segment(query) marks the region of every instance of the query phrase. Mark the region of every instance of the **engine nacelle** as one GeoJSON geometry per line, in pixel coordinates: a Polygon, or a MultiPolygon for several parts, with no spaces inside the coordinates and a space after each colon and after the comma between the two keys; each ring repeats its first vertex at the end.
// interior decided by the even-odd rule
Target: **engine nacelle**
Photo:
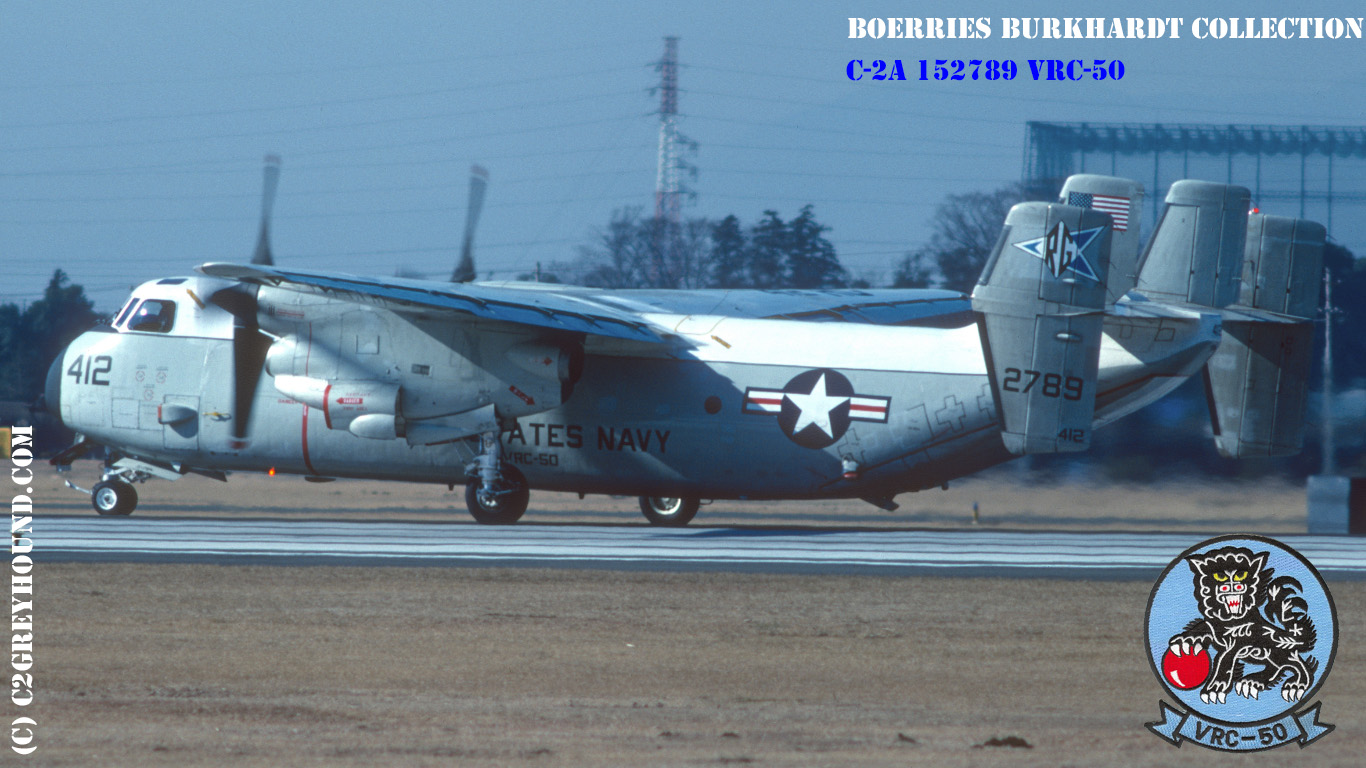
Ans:
{"type": "MultiPolygon", "coordinates": [[[[326,425],[331,429],[348,429],[357,418],[364,416],[382,415],[393,419],[398,413],[400,386],[393,383],[377,381],[328,381],[310,377],[290,375],[281,375],[273,377],[275,388],[287,397],[323,411],[326,425]]],[[[367,419],[370,424],[375,419],[367,419]]]]}
{"type": "MultiPolygon", "coordinates": [[[[401,349],[391,349],[387,340],[402,334],[390,326],[399,322],[379,311],[353,309],[333,316],[321,316],[312,306],[287,306],[277,300],[290,297],[271,294],[278,304],[268,314],[275,333],[286,330],[286,322],[300,322],[296,316],[309,318],[309,326],[281,333],[267,351],[264,366],[280,393],[324,411],[331,429],[349,429],[356,416],[380,413],[398,417],[392,431],[402,438],[407,422],[439,423],[434,420],[494,405],[499,419],[520,418],[554,408],[568,399],[583,371],[584,351],[578,340],[537,338],[524,333],[471,333],[465,329],[431,321],[418,322],[425,334],[404,336],[406,343],[401,349]]],[[[389,426],[370,418],[350,431],[365,437],[389,434],[389,426]]],[[[465,430],[464,422],[457,428],[443,429],[443,434],[465,430]]]]}
{"type": "Polygon", "coordinates": [[[297,346],[297,341],[292,337],[286,337],[278,340],[270,346],[266,356],[265,365],[265,371],[272,376],[293,375],[295,370],[294,360],[297,346]]]}
{"type": "Polygon", "coordinates": [[[577,382],[581,375],[584,355],[581,347],[575,346],[566,347],[557,344],[535,341],[529,341],[510,346],[506,353],[506,358],[520,369],[547,380],[553,380],[571,385],[577,382]]]}

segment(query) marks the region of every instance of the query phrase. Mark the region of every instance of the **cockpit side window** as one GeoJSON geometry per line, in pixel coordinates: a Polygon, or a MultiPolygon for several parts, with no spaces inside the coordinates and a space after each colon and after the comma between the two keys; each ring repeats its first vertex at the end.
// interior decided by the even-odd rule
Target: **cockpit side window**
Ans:
{"type": "Polygon", "coordinates": [[[111,325],[118,327],[122,325],[129,315],[137,302],[135,298],[130,298],[119,312],[111,325]]]}
{"type": "Polygon", "coordinates": [[[127,321],[127,328],[132,331],[167,333],[173,328],[175,316],[175,302],[167,300],[148,299],[143,302],[127,321]]]}

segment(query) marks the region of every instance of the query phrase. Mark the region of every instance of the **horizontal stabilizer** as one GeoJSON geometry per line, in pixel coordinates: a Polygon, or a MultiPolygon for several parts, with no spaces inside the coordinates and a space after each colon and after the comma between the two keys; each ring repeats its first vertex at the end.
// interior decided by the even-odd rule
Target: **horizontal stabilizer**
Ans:
{"type": "Polygon", "coordinates": [[[1206,365],[1204,376],[1216,446],[1222,455],[1232,458],[1281,456],[1297,454],[1302,446],[1313,331],[1312,319],[1319,304],[1325,230],[1321,225],[1305,220],[1255,214],[1248,221],[1245,256],[1238,301],[1224,312],[1223,335],[1219,348],[1206,365]],[[1255,319],[1261,313],[1268,319],[1255,319]]]}
{"type": "Polygon", "coordinates": [[[1243,187],[1199,181],[1183,180],[1174,183],[1169,190],[1161,219],[1139,261],[1136,289],[1149,299],[1219,308],[1229,305],[1237,299],[1246,237],[1250,192],[1243,187]]]}
{"type": "Polygon", "coordinates": [[[1100,213],[1071,206],[1033,202],[1020,204],[1010,210],[1001,236],[972,295],[973,310],[978,311],[989,376],[1002,425],[1002,437],[1007,449],[1016,455],[1085,450],[1089,445],[1095,402],[1099,350],[1109,264],[1110,218],[1100,213]]]}

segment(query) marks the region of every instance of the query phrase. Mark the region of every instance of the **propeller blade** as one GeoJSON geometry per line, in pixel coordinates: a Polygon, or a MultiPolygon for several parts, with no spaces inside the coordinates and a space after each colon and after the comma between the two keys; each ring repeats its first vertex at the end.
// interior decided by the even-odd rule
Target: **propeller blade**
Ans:
{"type": "Polygon", "coordinates": [[[471,170],[467,215],[460,259],[451,277],[451,282],[458,283],[475,280],[476,274],[473,256],[473,240],[489,177],[487,170],[480,166],[472,165],[471,170]]]}
{"type": "Polygon", "coordinates": [[[270,244],[269,227],[280,172],[281,158],[275,155],[267,155],[265,159],[264,180],[260,230],[254,255],[251,260],[252,264],[274,265],[270,244]]]}
{"type": "Polygon", "coordinates": [[[254,326],[234,325],[234,404],[232,434],[234,440],[240,447],[245,445],[248,439],[248,428],[252,407],[264,367],[267,353],[273,341],[254,326]]]}
{"type": "Polygon", "coordinates": [[[245,447],[248,437],[248,427],[255,396],[264,368],[266,358],[273,339],[260,331],[257,319],[256,286],[235,286],[215,292],[209,301],[229,312],[234,317],[233,340],[233,390],[232,435],[234,447],[245,447]]]}

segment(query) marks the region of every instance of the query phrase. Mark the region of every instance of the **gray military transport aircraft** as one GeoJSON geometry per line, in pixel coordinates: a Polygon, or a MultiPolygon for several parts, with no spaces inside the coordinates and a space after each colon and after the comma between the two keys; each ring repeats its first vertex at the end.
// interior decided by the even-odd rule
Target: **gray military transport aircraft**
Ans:
{"type": "Polygon", "coordinates": [[[616,291],[525,283],[444,283],[223,263],[140,285],[111,323],[82,334],[51,364],[45,402],[80,438],[53,463],[64,464],[93,444],[110,449],[92,504],[100,514],[128,515],[138,501],[133,483],[196,473],[224,480],[230,471],[277,470],[315,480],[350,477],[466,485],[468,510],[481,523],[513,523],[527,509],[530,489],[637,496],[651,524],[685,525],[704,499],[859,498],[891,511],[898,493],[927,489],[1022,455],[1084,450],[1093,430],[1158,399],[1192,375],[1204,378],[1217,447],[1225,456],[1278,456],[1299,451],[1325,228],[1305,220],[1250,213],[1247,188],[1186,180],[1171,186],[1160,222],[1140,252],[1138,231],[1144,188],[1132,180],[1083,174],[1066,180],[1059,203],[1029,202],[1013,207],[972,296],[942,290],[616,291]]]}

